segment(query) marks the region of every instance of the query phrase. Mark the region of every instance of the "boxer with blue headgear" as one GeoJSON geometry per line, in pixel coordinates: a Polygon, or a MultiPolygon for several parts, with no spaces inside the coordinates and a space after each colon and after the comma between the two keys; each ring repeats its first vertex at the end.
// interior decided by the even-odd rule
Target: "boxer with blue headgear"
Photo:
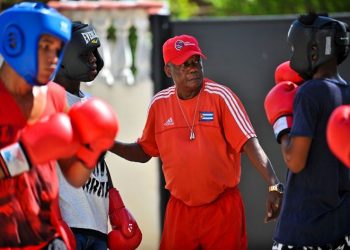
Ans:
{"type": "MultiPolygon", "coordinates": [[[[31,85],[35,85],[44,84],[37,81],[38,67],[38,41],[42,35],[51,35],[60,39],[65,44],[70,40],[71,34],[71,21],[55,10],[42,3],[35,3],[23,2],[3,12],[0,16],[0,33],[1,41],[0,52],[6,62],[31,85]],[[22,18],[16,18],[20,16],[22,18]]],[[[60,63],[63,53],[61,51],[57,65],[60,63]]],[[[53,79],[55,71],[50,78],[53,79]]]]}
{"type": "Polygon", "coordinates": [[[74,187],[81,187],[87,181],[99,158],[114,142],[119,127],[113,109],[101,100],[94,98],[68,109],[64,88],[52,81],[63,55],[63,51],[71,36],[71,21],[53,9],[42,3],[23,2],[15,5],[0,14],[0,52],[4,60],[0,67],[0,228],[0,249],[49,249],[76,250],[74,237],[70,237],[70,232],[60,216],[58,196],[59,191],[57,171],[58,165],[67,182],[74,187]],[[91,117],[97,118],[91,121],[91,117]]]}

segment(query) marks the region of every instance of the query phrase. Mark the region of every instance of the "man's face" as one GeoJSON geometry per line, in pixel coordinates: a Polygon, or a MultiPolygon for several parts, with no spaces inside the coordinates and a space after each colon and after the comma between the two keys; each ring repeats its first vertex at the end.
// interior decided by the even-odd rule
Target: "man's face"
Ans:
{"type": "Polygon", "coordinates": [[[202,84],[203,76],[203,70],[202,61],[199,55],[193,55],[186,61],[180,65],[175,65],[169,62],[165,67],[165,72],[167,76],[172,78],[176,85],[178,89],[189,90],[194,90],[198,88],[202,84]]]}
{"type": "Polygon", "coordinates": [[[38,66],[37,81],[41,84],[45,84],[49,81],[51,76],[56,69],[59,56],[62,49],[62,41],[59,39],[53,36],[49,35],[42,35],[39,41],[38,48],[38,66]]]}

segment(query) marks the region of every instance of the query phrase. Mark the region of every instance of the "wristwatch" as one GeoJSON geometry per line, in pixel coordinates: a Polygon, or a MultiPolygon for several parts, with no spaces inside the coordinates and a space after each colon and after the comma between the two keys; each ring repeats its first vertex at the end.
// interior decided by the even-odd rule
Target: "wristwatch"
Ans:
{"type": "Polygon", "coordinates": [[[277,184],[270,186],[269,187],[269,192],[275,191],[281,194],[285,193],[284,192],[284,187],[283,183],[277,183],[277,184]]]}

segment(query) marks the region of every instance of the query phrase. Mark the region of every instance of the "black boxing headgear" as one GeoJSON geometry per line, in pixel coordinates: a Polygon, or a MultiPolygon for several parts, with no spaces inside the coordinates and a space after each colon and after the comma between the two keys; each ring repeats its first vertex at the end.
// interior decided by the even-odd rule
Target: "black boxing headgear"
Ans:
{"type": "Polygon", "coordinates": [[[327,16],[321,16],[311,12],[308,16],[300,16],[297,20],[293,22],[289,30],[287,38],[292,47],[292,53],[290,63],[291,68],[298,72],[301,77],[305,79],[310,79],[313,75],[319,66],[336,57],[338,65],[347,57],[349,52],[350,38],[349,30],[347,24],[331,18],[327,16]]]}
{"type": "Polygon", "coordinates": [[[100,41],[93,27],[93,26],[76,21],[72,23],[72,34],[71,41],[67,45],[61,65],[61,67],[57,74],[57,76],[66,78],[72,80],[86,82],[93,81],[96,75],[92,77],[89,73],[92,69],[92,65],[87,60],[86,56],[87,52],[92,52],[96,58],[97,72],[99,72],[104,67],[104,62],[98,51],[98,47],[100,47],[100,41]]]}

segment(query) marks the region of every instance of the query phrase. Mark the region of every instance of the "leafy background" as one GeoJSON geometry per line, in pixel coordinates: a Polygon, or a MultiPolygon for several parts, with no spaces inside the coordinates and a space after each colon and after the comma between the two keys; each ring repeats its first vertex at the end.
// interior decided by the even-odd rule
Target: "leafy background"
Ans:
{"type": "MultiPolygon", "coordinates": [[[[304,13],[309,11],[322,12],[326,12],[330,13],[335,12],[350,12],[350,0],[168,0],[172,17],[179,19],[187,19],[192,17],[211,16],[221,17],[226,16],[253,15],[265,15],[288,14],[304,13]]],[[[23,1],[13,0],[0,0],[0,10],[5,9],[14,4],[23,1]]],[[[47,1],[39,1],[42,2],[49,2],[47,1]]]]}

